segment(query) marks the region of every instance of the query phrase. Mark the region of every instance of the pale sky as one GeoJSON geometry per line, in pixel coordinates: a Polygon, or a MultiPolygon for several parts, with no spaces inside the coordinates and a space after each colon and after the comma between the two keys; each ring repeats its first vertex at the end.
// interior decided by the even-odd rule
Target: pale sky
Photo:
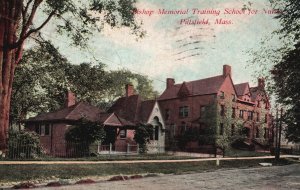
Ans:
{"type": "MultiPolygon", "coordinates": [[[[222,72],[222,65],[227,64],[232,65],[233,79],[234,83],[246,82],[249,81],[251,86],[256,85],[256,80],[253,76],[256,66],[246,67],[253,56],[247,52],[253,49],[258,49],[260,41],[266,36],[269,36],[279,25],[277,20],[273,19],[274,15],[264,14],[264,9],[271,10],[268,0],[250,0],[250,4],[244,0],[175,0],[171,1],[161,0],[138,0],[138,9],[147,11],[151,10],[155,12],[151,16],[147,15],[138,15],[138,20],[143,21],[143,28],[147,33],[143,39],[136,40],[135,36],[131,35],[127,29],[113,29],[107,28],[101,33],[95,34],[90,41],[90,46],[93,52],[83,52],[75,48],[71,47],[65,42],[65,38],[54,34],[50,25],[41,31],[45,38],[50,38],[62,50],[61,52],[69,59],[71,63],[77,64],[92,61],[94,56],[107,65],[107,69],[115,70],[124,68],[140,74],[147,75],[154,83],[155,90],[162,92],[165,88],[165,81],[167,77],[175,78],[176,83],[204,78],[221,74],[222,72]],[[247,11],[242,15],[234,15],[224,14],[225,8],[238,10],[242,9],[245,3],[256,14],[252,15],[247,15],[247,11]],[[181,19],[204,20],[209,19],[210,25],[186,25],[180,24],[181,19]],[[162,15],[158,14],[159,9],[172,10],[188,10],[188,14],[176,15],[162,15]],[[193,9],[203,10],[207,9],[220,11],[220,15],[206,14],[193,15],[193,9]],[[216,19],[231,20],[232,24],[224,25],[220,25],[214,24],[216,19]]],[[[276,42],[270,42],[270,44],[276,46],[276,42]]]]}

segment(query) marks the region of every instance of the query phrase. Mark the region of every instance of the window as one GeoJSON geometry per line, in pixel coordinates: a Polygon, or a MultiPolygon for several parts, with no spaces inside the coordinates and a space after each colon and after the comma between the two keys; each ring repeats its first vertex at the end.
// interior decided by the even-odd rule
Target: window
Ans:
{"type": "Polygon", "coordinates": [[[171,110],[167,109],[165,111],[165,119],[168,120],[169,120],[170,116],[170,111],[171,110]]]}
{"type": "Polygon", "coordinates": [[[240,118],[243,118],[244,112],[244,110],[240,110],[239,115],[240,118]]]}
{"type": "Polygon", "coordinates": [[[36,124],[35,127],[35,132],[38,134],[40,134],[40,128],[39,124],[36,124]]]}
{"type": "Polygon", "coordinates": [[[248,111],[248,120],[252,120],[253,118],[253,112],[252,111],[248,111]]]}
{"type": "Polygon", "coordinates": [[[204,113],[205,113],[206,107],[204,106],[200,106],[200,117],[203,117],[204,113]]]}
{"type": "Polygon", "coordinates": [[[264,128],[264,138],[267,139],[268,135],[267,136],[268,132],[267,128],[264,128]]]}
{"type": "Polygon", "coordinates": [[[267,123],[268,119],[268,115],[266,113],[265,115],[265,123],[267,123]]]}
{"type": "Polygon", "coordinates": [[[41,125],[40,128],[40,135],[43,136],[45,135],[45,125],[41,125]]]}
{"type": "Polygon", "coordinates": [[[154,140],[158,140],[159,136],[159,126],[155,126],[155,129],[154,134],[155,132],[154,136],[154,140]]]}
{"type": "Polygon", "coordinates": [[[51,125],[47,124],[45,126],[45,135],[50,135],[50,126],[51,125]]]}
{"type": "MultiPolygon", "coordinates": [[[[122,139],[126,138],[127,132],[127,130],[125,129],[121,129],[120,132],[120,138],[122,139]]],[[[153,137],[152,136],[152,138],[153,138],[153,137]]]]}
{"type": "Polygon", "coordinates": [[[235,127],[233,123],[231,126],[231,136],[233,136],[235,132],[235,127]]]}
{"type": "Polygon", "coordinates": [[[184,134],[186,131],[187,126],[185,122],[182,122],[181,127],[181,134],[184,134]]]}
{"type": "Polygon", "coordinates": [[[235,118],[236,110],[235,108],[232,108],[232,118],[235,118]]]}
{"type": "Polygon", "coordinates": [[[225,98],[225,95],[223,91],[221,91],[220,94],[220,98],[223,99],[225,98]]]}
{"type": "Polygon", "coordinates": [[[225,116],[225,106],[223,105],[221,105],[221,109],[220,114],[221,116],[225,116]]]}
{"type": "Polygon", "coordinates": [[[172,139],[176,134],[176,129],[175,124],[171,124],[170,127],[170,135],[172,139]]]}
{"type": "Polygon", "coordinates": [[[256,131],[256,138],[259,138],[259,130],[257,126],[256,131]]]}
{"type": "Polygon", "coordinates": [[[224,134],[224,124],[222,122],[220,125],[220,129],[219,134],[222,135],[224,134]]]}
{"type": "Polygon", "coordinates": [[[179,110],[179,116],[182,117],[188,117],[189,111],[189,110],[188,106],[182,106],[184,107],[180,107],[179,110]]]}
{"type": "Polygon", "coordinates": [[[236,97],[235,94],[232,94],[232,101],[235,102],[236,101],[236,97]]]}

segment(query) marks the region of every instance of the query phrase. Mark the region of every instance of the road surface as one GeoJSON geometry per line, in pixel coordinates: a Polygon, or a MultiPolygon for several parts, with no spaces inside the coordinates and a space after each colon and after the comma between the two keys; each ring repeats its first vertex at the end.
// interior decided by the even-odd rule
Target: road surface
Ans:
{"type": "Polygon", "coordinates": [[[280,166],[264,167],[245,169],[235,169],[229,170],[222,169],[211,172],[176,175],[164,175],[156,177],[150,177],[139,179],[123,181],[107,182],[103,182],[92,184],[78,185],[50,188],[37,188],[43,190],[79,190],[83,189],[96,190],[137,190],[188,190],[211,189],[218,189],[227,190],[236,189],[240,190],[247,189],[252,189],[259,190],[257,189],[271,190],[280,189],[287,190],[300,189],[300,164],[291,164],[293,165],[280,166]]]}

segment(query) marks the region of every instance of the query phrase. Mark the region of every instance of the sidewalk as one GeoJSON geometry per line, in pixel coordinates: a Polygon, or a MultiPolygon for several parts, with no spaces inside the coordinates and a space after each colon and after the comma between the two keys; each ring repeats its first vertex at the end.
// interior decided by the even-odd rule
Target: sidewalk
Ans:
{"type": "MultiPolygon", "coordinates": [[[[38,164],[42,165],[51,164],[103,164],[122,163],[126,164],[143,163],[166,163],[187,162],[197,162],[206,161],[227,160],[242,160],[263,159],[267,159],[274,158],[274,156],[262,156],[258,157],[235,157],[215,158],[203,158],[193,159],[173,160],[138,160],[110,161],[0,161],[0,165],[21,165],[38,164]]],[[[300,159],[300,156],[292,155],[282,155],[279,157],[284,158],[296,158],[300,159]]]]}

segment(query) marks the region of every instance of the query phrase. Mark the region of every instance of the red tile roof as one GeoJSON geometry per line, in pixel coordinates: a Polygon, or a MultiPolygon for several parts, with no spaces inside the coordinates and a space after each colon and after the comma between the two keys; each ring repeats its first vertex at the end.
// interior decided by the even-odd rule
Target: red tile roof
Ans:
{"type": "Polygon", "coordinates": [[[129,121],[135,123],[138,121],[138,114],[139,108],[141,105],[141,97],[138,95],[131,95],[133,96],[119,98],[109,109],[107,112],[109,113],[113,113],[113,112],[124,119],[129,121]]]}
{"type": "Polygon", "coordinates": [[[121,118],[126,121],[132,123],[146,123],[153,109],[155,102],[155,100],[142,101],[142,98],[138,95],[131,95],[133,96],[119,98],[108,111],[110,113],[115,113],[121,118]]]}
{"type": "Polygon", "coordinates": [[[107,126],[114,126],[119,127],[130,126],[134,126],[135,124],[120,117],[114,113],[102,113],[100,117],[100,122],[107,126]]]}
{"type": "Polygon", "coordinates": [[[35,117],[30,118],[25,122],[30,122],[49,121],[76,121],[84,117],[89,120],[91,121],[95,121],[99,120],[101,111],[100,109],[87,103],[83,102],[80,102],[72,106],[63,108],[53,112],[45,113],[40,114],[35,117]]]}
{"type": "Polygon", "coordinates": [[[180,84],[176,84],[165,90],[162,94],[158,99],[159,100],[163,100],[177,98],[178,93],[181,88],[182,85],[185,84],[191,96],[192,95],[198,95],[213,94],[218,92],[221,86],[224,82],[226,78],[222,75],[220,75],[218,76],[212,77],[198,80],[186,82],[180,84]]]}
{"type": "Polygon", "coordinates": [[[154,100],[149,100],[147,101],[143,101],[141,105],[140,114],[139,120],[144,123],[146,123],[150,116],[150,114],[151,114],[154,107],[156,101],[154,100]]]}

